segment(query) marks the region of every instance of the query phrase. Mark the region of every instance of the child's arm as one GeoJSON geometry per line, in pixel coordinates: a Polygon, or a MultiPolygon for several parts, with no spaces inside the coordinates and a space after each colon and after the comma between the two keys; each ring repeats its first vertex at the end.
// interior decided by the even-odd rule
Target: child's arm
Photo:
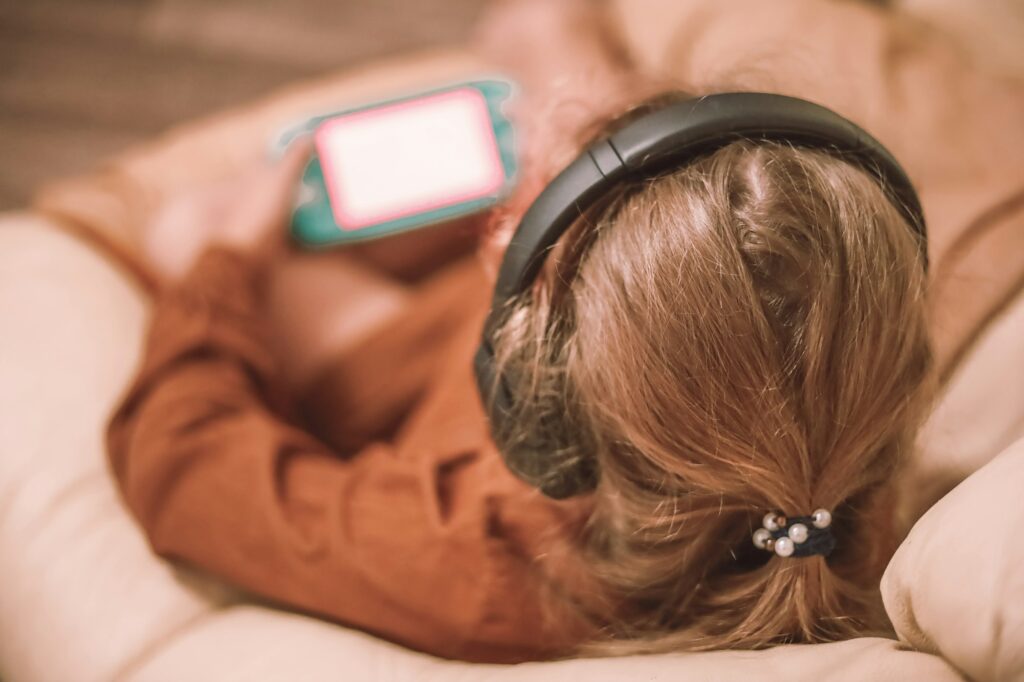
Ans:
{"type": "MultiPolygon", "coordinates": [[[[260,306],[262,276],[250,258],[228,251],[207,252],[185,282],[160,297],[141,372],[108,428],[110,462],[126,502],[158,553],[205,568],[263,596],[370,630],[394,640],[443,655],[513,659],[550,648],[555,640],[533,624],[535,600],[529,598],[531,566],[508,549],[495,524],[507,497],[525,495],[495,454],[486,450],[486,427],[472,391],[468,353],[444,358],[435,338],[410,336],[390,349],[381,347],[369,362],[377,368],[362,378],[385,395],[418,349],[421,364],[439,377],[460,375],[450,389],[432,390],[432,407],[418,410],[413,434],[407,419],[402,441],[378,440],[345,459],[291,423],[277,406],[275,364],[260,306]],[[457,440],[448,453],[439,442],[457,440]]],[[[463,300],[474,300],[487,290],[465,291],[463,300]]],[[[527,506],[515,519],[543,508],[527,506]]],[[[367,399],[385,399],[366,390],[367,399]]],[[[338,411],[353,407],[339,402],[338,411]]]]}

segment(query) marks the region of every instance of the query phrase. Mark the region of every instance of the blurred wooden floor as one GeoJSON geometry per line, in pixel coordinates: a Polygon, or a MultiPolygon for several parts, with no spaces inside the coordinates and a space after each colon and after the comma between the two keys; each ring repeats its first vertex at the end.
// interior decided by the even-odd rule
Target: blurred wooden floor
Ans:
{"type": "Polygon", "coordinates": [[[177,122],[248,100],[286,83],[388,53],[465,39],[484,0],[0,0],[0,210],[23,206],[34,188],[46,179],[74,173],[177,122]]]}

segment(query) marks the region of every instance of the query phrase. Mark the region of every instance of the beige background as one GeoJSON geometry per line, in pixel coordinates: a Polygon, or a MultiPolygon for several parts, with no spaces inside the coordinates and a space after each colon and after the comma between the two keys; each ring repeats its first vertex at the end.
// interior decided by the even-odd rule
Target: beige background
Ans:
{"type": "Polygon", "coordinates": [[[96,161],[183,120],[248,100],[283,84],[370,58],[413,48],[444,44],[466,38],[483,0],[0,0],[0,210],[23,206],[41,181],[90,169],[96,161]]]}

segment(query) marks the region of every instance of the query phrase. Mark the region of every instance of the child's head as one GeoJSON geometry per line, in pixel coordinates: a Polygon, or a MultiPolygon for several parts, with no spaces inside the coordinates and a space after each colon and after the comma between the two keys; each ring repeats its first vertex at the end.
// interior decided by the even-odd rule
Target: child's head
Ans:
{"type": "Polygon", "coordinates": [[[771,143],[737,142],[675,171],[621,190],[583,217],[563,238],[532,290],[519,300],[495,338],[496,356],[517,397],[513,427],[495,435],[500,449],[527,440],[563,454],[595,457],[601,471],[579,557],[593,584],[593,599],[584,609],[617,640],[609,646],[621,651],[764,646],[776,642],[838,639],[882,626],[877,583],[895,542],[890,520],[892,479],[925,411],[930,355],[924,319],[924,275],[918,241],[875,178],[828,153],[771,143]],[[806,516],[819,507],[833,510],[836,549],[829,557],[781,558],[753,547],[751,535],[767,511],[806,516]]]}

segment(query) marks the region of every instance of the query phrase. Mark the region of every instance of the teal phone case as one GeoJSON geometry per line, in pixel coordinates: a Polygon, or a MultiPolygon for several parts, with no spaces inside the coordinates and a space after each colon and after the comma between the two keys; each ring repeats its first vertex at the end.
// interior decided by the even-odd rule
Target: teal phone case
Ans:
{"type": "Polygon", "coordinates": [[[437,224],[487,209],[502,199],[514,184],[517,172],[516,140],[511,123],[503,112],[503,104],[514,93],[514,84],[501,78],[464,82],[358,107],[336,111],[312,117],[283,131],[274,144],[275,152],[280,153],[294,138],[311,133],[323,122],[334,117],[467,87],[473,88],[482,94],[486,102],[505,177],[501,189],[493,195],[447,206],[350,231],[343,230],[335,221],[319,159],[315,154],[303,173],[291,222],[291,233],[298,242],[308,247],[319,248],[376,239],[419,228],[437,224]]]}

